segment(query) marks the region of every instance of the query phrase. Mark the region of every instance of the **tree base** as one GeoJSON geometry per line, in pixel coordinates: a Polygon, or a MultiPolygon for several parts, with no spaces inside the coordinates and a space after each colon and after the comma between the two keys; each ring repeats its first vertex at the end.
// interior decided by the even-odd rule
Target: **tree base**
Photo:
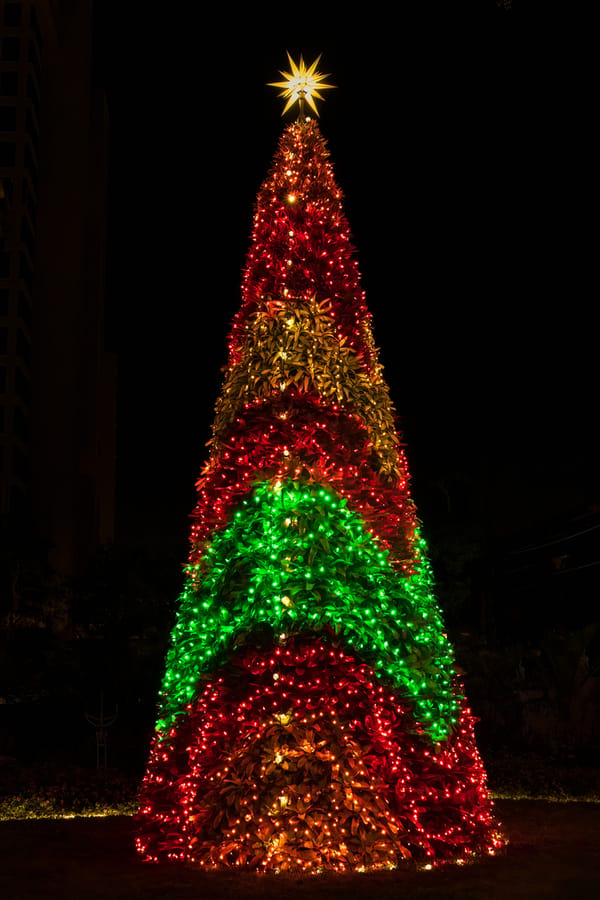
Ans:
{"type": "Polygon", "coordinates": [[[475,744],[472,717],[464,705],[456,731],[442,744],[435,745],[409,711],[407,701],[382,683],[370,669],[351,654],[320,638],[284,638],[277,647],[244,649],[210,681],[168,737],[156,737],[140,797],[138,850],[146,860],[187,862],[208,868],[240,867],[262,871],[365,871],[409,864],[432,866],[447,862],[465,862],[476,854],[495,854],[504,843],[485,785],[485,772],[475,744]]]}

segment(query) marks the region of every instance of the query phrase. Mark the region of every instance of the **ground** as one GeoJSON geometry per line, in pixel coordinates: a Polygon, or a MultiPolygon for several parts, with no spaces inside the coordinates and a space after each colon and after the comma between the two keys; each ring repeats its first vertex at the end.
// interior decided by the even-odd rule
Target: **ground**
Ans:
{"type": "Polygon", "coordinates": [[[432,871],[395,871],[365,875],[301,877],[261,876],[232,872],[204,874],[186,866],[152,865],[141,862],[133,851],[133,823],[130,817],[85,818],[9,821],[0,822],[0,896],[19,900],[80,900],[156,898],[163,900],[186,900],[199,897],[214,900],[323,900],[403,897],[472,900],[522,900],[600,897],[600,804],[547,802],[538,800],[498,800],[497,810],[511,843],[500,857],[483,859],[468,866],[432,871]]]}

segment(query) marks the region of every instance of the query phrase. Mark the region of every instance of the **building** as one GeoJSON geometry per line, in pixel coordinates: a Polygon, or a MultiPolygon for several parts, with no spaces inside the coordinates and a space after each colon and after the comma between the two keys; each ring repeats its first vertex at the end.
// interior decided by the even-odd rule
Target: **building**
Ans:
{"type": "Polygon", "coordinates": [[[5,546],[19,529],[37,536],[49,549],[49,562],[60,575],[77,574],[96,547],[111,541],[114,533],[116,368],[115,355],[106,351],[104,334],[107,170],[107,114],[103,93],[92,86],[92,0],[0,0],[0,450],[0,518],[5,546]]]}

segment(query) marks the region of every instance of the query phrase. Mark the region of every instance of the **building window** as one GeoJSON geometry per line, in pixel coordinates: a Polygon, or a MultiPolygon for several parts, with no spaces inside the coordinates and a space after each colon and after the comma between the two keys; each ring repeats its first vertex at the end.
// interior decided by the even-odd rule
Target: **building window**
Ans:
{"type": "Polygon", "coordinates": [[[0,132],[15,132],[17,123],[17,112],[15,107],[5,106],[0,106],[0,132]]]}
{"type": "Polygon", "coordinates": [[[29,171],[33,181],[37,181],[37,161],[34,152],[33,153],[30,141],[25,142],[25,168],[29,171]]]}
{"type": "Polygon", "coordinates": [[[26,130],[32,142],[36,155],[38,151],[38,142],[39,130],[34,115],[29,107],[26,112],[26,130]]]}
{"type": "Polygon", "coordinates": [[[0,250],[0,278],[10,278],[10,255],[7,251],[0,250]]]}
{"type": "Polygon", "coordinates": [[[41,74],[41,67],[40,62],[39,49],[36,43],[32,39],[29,42],[28,56],[28,60],[32,65],[34,71],[39,81],[41,74]]]}
{"type": "Polygon", "coordinates": [[[24,402],[27,407],[30,401],[31,389],[29,379],[18,365],[15,371],[15,377],[16,391],[18,395],[24,402]]]}
{"type": "Polygon", "coordinates": [[[0,179],[0,199],[3,193],[3,199],[5,199],[9,205],[12,199],[13,189],[13,181],[9,178],[0,179]]]}
{"type": "Polygon", "coordinates": [[[19,276],[25,283],[31,295],[33,291],[33,273],[31,264],[24,253],[20,250],[19,255],[19,276]]]}
{"type": "Polygon", "coordinates": [[[33,222],[35,219],[36,201],[30,184],[27,178],[24,178],[22,184],[22,202],[29,214],[33,222]]]}
{"type": "Polygon", "coordinates": [[[13,446],[13,471],[25,484],[29,480],[30,468],[29,460],[25,453],[17,446],[13,446]]]}
{"type": "Polygon", "coordinates": [[[16,405],[13,414],[13,427],[14,433],[24,444],[28,444],[30,431],[29,426],[29,422],[27,417],[20,406],[16,405]]]}
{"type": "Polygon", "coordinates": [[[36,79],[29,72],[27,76],[26,96],[32,103],[37,112],[39,104],[39,88],[36,79]]]}
{"type": "Polygon", "coordinates": [[[8,2],[5,4],[4,15],[4,25],[8,27],[19,27],[21,23],[21,16],[22,8],[20,3],[14,2],[8,2]]]}
{"type": "Polygon", "coordinates": [[[12,484],[10,490],[10,511],[11,517],[15,517],[21,520],[29,515],[29,506],[26,495],[23,491],[17,484],[12,484]]]}
{"type": "Polygon", "coordinates": [[[10,294],[8,288],[0,288],[0,315],[8,315],[9,307],[10,294]]]}
{"type": "Polygon", "coordinates": [[[31,328],[32,315],[31,312],[31,307],[26,296],[23,291],[19,291],[18,302],[18,315],[27,326],[31,328]]]}
{"type": "Polygon", "coordinates": [[[5,407],[1,405],[0,406],[0,433],[3,433],[5,429],[5,407]]]}
{"type": "Polygon", "coordinates": [[[20,56],[20,39],[17,37],[5,37],[1,40],[0,53],[0,58],[6,62],[11,62],[18,61],[20,56]]]}
{"type": "Polygon", "coordinates": [[[19,74],[15,71],[2,71],[0,74],[0,96],[15,97],[18,95],[19,79],[19,74]]]}
{"type": "Polygon", "coordinates": [[[31,354],[29,341],[24,331],[20,327],[17,331],[17,353],[26,364],[28,367],[30,364],[30,360],[31,354]]]}
{"type": "Polygon", "coordinates": [[[23,216],[21,220],[21,240],[28,250],[31,260],[33,261],[35,257],[35,238],[27,216],[23,216]]]}
{"type": "Polygon", "coordinates": [[[6,354],[8,345],[8,328],[4,326],[0,326],[0,354],[6,354]]]}
{"type": "Polygon", "coordinates": [[[30,15],[30,24],[33,31],[37,39],[38,43],[41,48],[42,44],[42,35],[35,5],[32,5],[30,15]]]}
{"type": "Polygon", "coordinates": [[[14,167],[16,160],[16,145],[11,142],[0,142],[0,167],[14,167]]]}
{"type": "Polygon", "coordinates": [[[5,366],[0,365],[0,394],[6,393],[7,375],[7,371],[5,366]]]}

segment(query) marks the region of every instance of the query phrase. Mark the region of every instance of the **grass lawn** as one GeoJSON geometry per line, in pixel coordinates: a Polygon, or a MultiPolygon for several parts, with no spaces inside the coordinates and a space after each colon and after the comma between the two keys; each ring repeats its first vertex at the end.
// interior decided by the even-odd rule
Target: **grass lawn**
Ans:
{"type": "Polygon", "coordinates": [[[511,844],[500,857],[482,859],[465,867],[454,866],[432,871],[398,870],[373,874],[334,876],[261,876],[236,872],[203,873],[187,866],[152,865],[141,862],[133,850],[133,821],[128,817],[17,820],[0,822],[0,897],[12,900],[73,900],[160,898],[164,900],[247,900],[337,900],[384,900],[388,897],[503,900],[550,898],[564,900],[600,897],[600,804],[533,800],[498,800],[495,805],[511,844]]]}

